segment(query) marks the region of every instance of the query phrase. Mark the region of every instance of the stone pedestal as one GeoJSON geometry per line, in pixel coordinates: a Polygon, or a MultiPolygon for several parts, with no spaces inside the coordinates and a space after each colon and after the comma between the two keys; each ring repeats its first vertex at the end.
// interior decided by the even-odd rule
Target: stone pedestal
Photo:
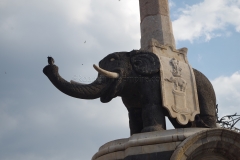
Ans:
{"type": "Polygon", "coordinates": [[[236,132],[225,129],[217,129],[195,128],[187,128],[185,129],[178,129],[163,131],[150,132],[132,135],[130,138],[115,140],[107,143],[100,147],[98,152],[93,156],[92,160],[155,160],[159,159],[164,160],[218,160],[226,160],[231,159],[236,160],[240,159],[240,134],[236,132]]]}

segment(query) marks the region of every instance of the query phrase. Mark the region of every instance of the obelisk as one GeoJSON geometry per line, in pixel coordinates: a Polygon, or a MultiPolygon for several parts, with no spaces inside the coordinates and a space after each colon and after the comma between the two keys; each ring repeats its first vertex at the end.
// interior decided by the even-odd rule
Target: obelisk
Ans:
{"type": "Polygon", "coordinates": [[[172,23],[170,19],[169,9],[168,0],[139,0],[140,9],[141,25],[141,49],[146,51],[151,40],[152,39],[153,39],[157,40],[159,44],[164,45],[169,45],[175,48],[175,40],[173,34],[172,27],[172,23]]]}
{"type": "Polygon", "coordinates": [[[200,113],[199,105],[198,100],[195,77],[193,73],[193,70],[188,62],[187,57],[187,48],[176,49],[175,42],[172,29],[172,23],[170,19],[169,5],[168,0],[139,0],[140,9],[141,25],[141,50],[145,50],[153,53],[158,56],[161,67],[159,68],[160,72],[160,76],[162,103],[163,107],[167,109],[171,117],[176,119],[179,124],[185,125],[189,122],[194,121],[196,115],[200,113]]]}

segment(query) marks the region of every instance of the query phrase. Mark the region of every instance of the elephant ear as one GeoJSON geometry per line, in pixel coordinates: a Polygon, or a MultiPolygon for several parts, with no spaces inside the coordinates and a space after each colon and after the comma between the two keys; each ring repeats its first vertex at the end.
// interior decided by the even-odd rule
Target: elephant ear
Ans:
{"type": "Polygon", "coordinates": [[[159,58],[155,54],[151,52],[137,51],[132,51],[131,62],[132,65],[134,70],[138,73],[142,75],[150,75],[159,72],[160,67],[159,58]]]}

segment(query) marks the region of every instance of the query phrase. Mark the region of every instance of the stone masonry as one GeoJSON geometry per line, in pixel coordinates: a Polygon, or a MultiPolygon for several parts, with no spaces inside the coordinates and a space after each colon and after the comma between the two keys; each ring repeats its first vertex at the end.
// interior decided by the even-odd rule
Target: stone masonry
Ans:
{"type": "Polygon", "coordinates": [[[150,0],[152,1],[146,0],[139,0],[140,7],[141,25],[141,49],[146,50],[147,50],[149,43],[150,42],[152,38],[157,40],[161,45],[169,45],[175,48],[175,40],[173,35],[172,26],[169,13],[168,0],[150,0]]]}

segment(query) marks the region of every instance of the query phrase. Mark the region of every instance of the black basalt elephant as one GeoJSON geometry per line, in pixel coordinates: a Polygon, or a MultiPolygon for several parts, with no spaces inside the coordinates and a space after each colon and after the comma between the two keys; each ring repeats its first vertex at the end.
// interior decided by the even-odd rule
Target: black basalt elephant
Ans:
{"type": "Polygon", "coordinates": [[[200,72],[194,69],[193,68],[195,76],[200,109],[200,114],[197,115],[194,122],[190,122],[186,125],[181,125],[173,118],[171,118],[167,110],[162,105],[161,90],[159,73],[160,63],[158,58],[154,53],[134,50],[130,52],[118,52],[110,54],[99,62],[99,68],[94,64],[94,68],[99,72],[96,80],[90,84],[83,84],[72,81],[70,82],[65,81],[58,73],[58,67],[53,64],[47,65],[43,70],[44,74],[48,77],[55,87],[64,93],[70,96],[83,99],[93,99],[100,98],[101,102],[106,103],[110,101],[115,97],[120,96],[129,113],[129,123],[131,134],[161,130],[166,129],[165,122],[165,116],[167,116],[175,128],[198,127],[207,127],[212,128],[216,127],[216,102],[215,93],[209,80],[200,72]]]}

